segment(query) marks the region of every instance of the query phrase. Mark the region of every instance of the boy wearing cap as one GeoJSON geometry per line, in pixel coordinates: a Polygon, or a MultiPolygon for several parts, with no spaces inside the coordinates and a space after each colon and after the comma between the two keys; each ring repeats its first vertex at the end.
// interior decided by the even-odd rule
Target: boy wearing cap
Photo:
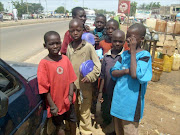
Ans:
{"type": "Polygon", "coordinates": [[[69,44],[67,49],[67,53],[66,53],[72,63],[75,73],[78,79],[74,82],[76,87],[77,87],[77,100],[76,107],[77,117],[79,121],[79,129],[82,135],[88,135],[92,134],[92,127],[91,122],[90,111],[92,99],[92,93],[93,87],[92,82],[96,81],[100,74],[101,69],[101,65],[98,57],[93,46],[87,42],[81,39],[81,37],[83,33],[83,25],[81,21],[77,19],[74,19],[70,21],[69,26],[69,30],[70,34],[73,39],[73,41],[69,44]],[[88,60],[92,60],[94,64],[94,67],[92,71],[84,77],[80,74],[79,68],[81,64],[88,60]]]}

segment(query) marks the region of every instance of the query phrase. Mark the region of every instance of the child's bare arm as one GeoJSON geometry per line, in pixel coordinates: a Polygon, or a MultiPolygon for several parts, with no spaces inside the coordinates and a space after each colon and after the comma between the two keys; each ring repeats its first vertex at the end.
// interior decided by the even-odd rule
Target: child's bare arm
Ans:
{"type": "Polygon", "coordinates": [[[51,112],[53,116],[57,116],[58,115],[57,112],[58,114],[58,109],[54,102],[53,102],[52,98],[50,94],[50,92],[46,93],[45,92],[45,96],[50,106],[50,112],[51,112]]]}
{"type": "Polygon", "coordinates": [[[137,66],[136,59],[136,52],[137,42],[135,37],[131,37],[129,40],[130,48],[131,57],[130,72],[131,77],[135,79],[136,77],[136,70],[137,66]]]}
{"type": "Polygon", "coordinates": [[[94,63],[94,66],[93,71],[90,72],[86,77],[88,78],[89,82],[95,82],[99,76],[101,71],[101,64],[95,50],[91,44],[90,48],[91,54],[91,58],[94,63]]]}
{"type": "Polygon", "coordinates": [[[69,89],[69,96],[68,97],[71,104],[72,104],[73,100],[74,88],[74,83],[71,83],[69,89]]]}
{"type": "Polygon", "coordinates": [[[104,101],[102,97],[102,93],[104,86],[104,79],[101,79],[100,87],[99,91],[98,100],[102,103],[104,101]]]}
{"type": "Polygon", "coordinates": [[[124,75],[129,74],[129,69],[125,69],[123,70],[116,70],[112,71],[112,76],[115,77],[120,77],[124,75]]]}
{"type": "Polygon", "coordinates": [[[136,79],[136,70],[137,66],[136,59],[136,52],[131,51],[131,61],[130,70],[130,74],[133,79],[136,79]]]}

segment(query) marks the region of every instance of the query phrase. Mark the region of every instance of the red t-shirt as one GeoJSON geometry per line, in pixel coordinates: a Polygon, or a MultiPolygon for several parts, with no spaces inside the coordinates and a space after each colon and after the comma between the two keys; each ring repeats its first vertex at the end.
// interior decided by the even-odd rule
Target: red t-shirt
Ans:
{"type": "Polygon", "coordinates": [[[69,30],[65,33],[64,38],[60,52],[63,54],[66,54],[67,48],[69,43],[73,41],[73,39],[70,34],[69,31],[69,30]]]}
{"type": "Polygon", "coordinates": [[[108,43],[104,41],[106,40],[102,40],[101,42],[100,40],[99,47],[102,48],[103,52],[103,55],[109,51],[112,47],[112,43],[108,43]]]}
{"type": "Polygon", "coordinates": [[[124,51],[129,50],[131,49],[129,48],[127,42],[125,42],[123,46],[124,47],[124,51]]]}
{"type": "MultiPolygon", "coordinates": [[[[58,108],[59,109],[58,114],[59,115],[61,115],[69,110],[70,104],[70,102],[68,98],[69,92],[69,85],[74,82],[77,78],[72,66],[72,65],[67,56],[63,55],[62,54],[62,59],[57,62],[55,61],[51,61],[44,59],[41,60],[39,64],[38,69],[37,76],[38,80],[39,94],[48,93],[50,90],[50,94],[52,98],[52,99],[58,108]]],[[[46,102],[47,106],[47,118],[52,117],[52,115],[50,112],[50,107],[48,103],[49,102],[46,102]]],[[[74,104],[76,97],[74,92],[74,94],[73,98],[73,102],[74,104]]]]}
{"type": "MultiPolygon", "coordinates": [[[[109,51],[112,47],[112,43],[108,43],[104,41],[106,40],[102,40],[101,42],[100,40],[99,47],[103,49],[103,55],[109,51]]],[[[129,48],[127,42],[125,42],[123,46],[124,47],[124,51],[129,50],[129,48]]]]}

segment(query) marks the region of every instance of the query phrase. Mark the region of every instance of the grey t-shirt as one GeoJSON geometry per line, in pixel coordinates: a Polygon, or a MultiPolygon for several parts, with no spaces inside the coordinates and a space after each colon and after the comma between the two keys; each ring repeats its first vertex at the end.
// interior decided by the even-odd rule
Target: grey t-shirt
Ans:
{"type": "Polygon", "coordinates": [[[105,82],[104,83],[105,92],[111,97],[112,97],[114,88],[116,82],[111,79],[110,71],[111,67],[113,67],[118,60],[119,60],[121,56],[119,55],[124,51],[121,51],[121,53],[119,53],[114,59],[111,55],[111,50],[109,50],[105,55],[103,59],[102,65],[101,68],[101,72],[100,77],[102,80],[103,78],[105,82]]]}

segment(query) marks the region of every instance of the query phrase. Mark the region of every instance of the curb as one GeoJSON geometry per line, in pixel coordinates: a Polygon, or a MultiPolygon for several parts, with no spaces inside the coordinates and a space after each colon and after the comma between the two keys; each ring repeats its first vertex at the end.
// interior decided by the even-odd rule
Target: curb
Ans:
{"type": "Polygon", "coordinates": [[[15,26],[25,25],[32,24],[45,23],[50,22],[54,22],[67,20],[71,20],[71,18],[47,18],[45,19],[37,19],[23,20],[19,20],[18,22],[12,21],[10,21],[0,22],[0,26],[1,28],[15,26]]]}

